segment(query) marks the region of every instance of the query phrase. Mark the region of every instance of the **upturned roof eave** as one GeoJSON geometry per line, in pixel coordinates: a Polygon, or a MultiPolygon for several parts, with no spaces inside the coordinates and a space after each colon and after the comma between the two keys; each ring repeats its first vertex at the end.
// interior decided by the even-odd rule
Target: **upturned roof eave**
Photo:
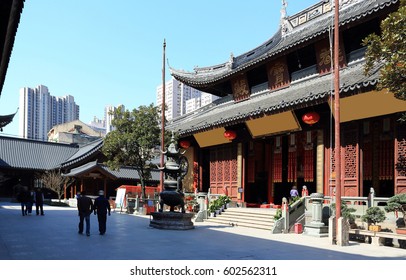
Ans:
{"type": "Polygon", "coordinates": [[[8,25],[5,34],[4,33],[5,38],[4,42],[3,51],[0,55],[1,55],[0,64],[0,96],[4,85],[7,70],[11,55],[18,27],[20,21],[21,15],[24,5],[24,0],[16,0],[12,2],[12,7],[10,11],[8,25]]]}
{"type": "Polygon", "coordinates": [[[87,159],[93,155],[101,149],[104,143],[103,139],[99,139],[81,148],[73,155],[59,166],[61,168],[68,168],[73,165],[81,161],[83,161],[87,159]],[[81,152],[85,149],[89,147],[90,146],[89,150],[85,152],[81,152]]]}
{"type": "MultiPolygon", "coordinates": [[[[280,54],[296,46],[315,39],[329,32],[329,31],[335,27],[328,25],[318,31],[304,38],[300,37],[296,40],[284,46],[283,43],[286,37],[282,38],[282,40],[270,50],[264,54],[234,68],[231,67],[229,70],[218,74],[213,73],[212,78],[206,75],[204,80],[196,74],[201,69],[208,69],[212,68],[215,69],[220,65],[226,65],[227,63],[201,68],[196,68],[196,72],[189,72],[172,68],[171,69],[171,75],[176,79],[195,88],[199,89],[212,87],[222,81],[225,81],[234,76],[239,74],[256,65],[261,63],[265,63],[275,58],[280,54]]],[[[372,13],[380,10],[395,4],[400,0],[388,0],[368,10],[362,12],[362,13],[353,15],[348,18],[340,18],[340,27],[352,22],[359,20],[366,17],[372,13]]],[[[251,51],[250,51],[238,56],[240,57],[245,55],[251,51]]],[[[259,49],[263,44],[252,50],[259,49]]],[[[294,33],[288,35],[299,33],[300,29],[294,33]]],[[[324,20],[323,16],[317,20],[324,20]]],[[[267,42],[277,35],[276,33],[267,42]]]]}
{"type": "MultiPolygon", "coordinates": [[[[239,103],[227,102],[218,106],[214,106],[202,111],[198,116],[194,115],[181,119],[175,121],[168,126],[168,128],[178,132],[181,137],[186,137],[201,132],[211,130],[215,128],[224,127],[240,123],[266,115],[270,115],[289,110],[297,109],[304,106],[315,105],[326,102],[333,93],[333,89],[327,88],[317,93],[309,92],[307,83],[311,81],[313,87],[318,87],[322,84],[329,83],[326,79],[330,79],[331,74],[326,74],[310,80],[307,82],[295,84],[293,88],[289,87],[275,91],[271,91],[267,90],[259,95],[257,100],[251,99],[239,103]],[[297,97],[290,100],[286,100],[286,91],[298,91],[297,97]],[[250,109],[239,109],[234,106],[238,104],[245,107],[250,107],[250,109]],[[269,102],[269,106],[264,106],[264,100],[272,100],[277,100],[269,102]],[[228,112],[235,112],[228,117],[224,117],[228,112]],[[279,97],[274,99],[277,91],[279,97]],[[217,109],[217,113],[211,112],[217,109]],[[208,119],[208,114],[211,115],[208,119]]],[[[375,67],[373,75],[367,77],[359,74],[364,64],[363,63],[358,63],[342,70],[346,74],[342,77],[347,79],[341,87],[339,91],[346,95],[354,94],[354,92],[362,92],[372,87],[375,87],[379,79],[379,71],[382,65],[380,64],[375,67]]]]}

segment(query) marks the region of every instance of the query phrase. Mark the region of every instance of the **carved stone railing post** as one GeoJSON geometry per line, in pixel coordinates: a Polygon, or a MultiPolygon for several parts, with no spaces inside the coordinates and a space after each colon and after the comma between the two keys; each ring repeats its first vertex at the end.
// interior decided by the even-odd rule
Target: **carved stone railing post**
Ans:
{"type": "Polygon", "coordinates": [[[289,206],[287,198],[283,197],[282,202],[282,218],[284,218],[283,231],[283,233],[288,233],[289,231],[289,206]]]}

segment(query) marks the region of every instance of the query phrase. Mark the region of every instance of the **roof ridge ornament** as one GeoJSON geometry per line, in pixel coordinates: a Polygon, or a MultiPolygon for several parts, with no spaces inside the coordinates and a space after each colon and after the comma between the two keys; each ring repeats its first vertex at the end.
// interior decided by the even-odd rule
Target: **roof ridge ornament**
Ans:
{"type": "Polygon", "coordinates": [[[229,60],[227,64],[229,70],[233,69],[232,68],[232,66],[234,62],[234,56],[232,51],[230,54],[230,56],[229,60]]]}
{"type": "Polygon", "coordinates": [[[280,25],[282,33],[282,37],[283,36],[287,33],[288,29],[287,24],[287,7],[288,5],[287,0],[282,0],[282,7],[280,11],[281,12],[280,25]]]}

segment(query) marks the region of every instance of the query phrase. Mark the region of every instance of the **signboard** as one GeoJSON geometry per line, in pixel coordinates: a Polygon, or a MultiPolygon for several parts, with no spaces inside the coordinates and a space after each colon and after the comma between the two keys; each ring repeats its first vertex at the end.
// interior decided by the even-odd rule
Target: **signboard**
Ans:
{"type": "Polygon", "coordinates": [[[124,205],[125,199],[125,195],[126,189],[124,188],[118,188],[117,191],[115,203],[116,203],[116,207],[122,208],[124,205]]]}

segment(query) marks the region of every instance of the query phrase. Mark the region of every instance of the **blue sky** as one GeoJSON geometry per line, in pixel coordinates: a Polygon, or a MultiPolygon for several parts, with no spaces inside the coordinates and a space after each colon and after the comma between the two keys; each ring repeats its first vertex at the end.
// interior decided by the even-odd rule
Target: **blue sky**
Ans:
{"type": "MultiPolygon", "coordinates": [[[[26,0],[16,38],[4,86],[0,99],[0,115],[15,113],[19,105],[19,89],[23,87],[35,87],[40,84],[46,85],[53,96],[73,95],[80,108],[80,120],[88,124],[94,117],[103,118],[104,106],[124,104],[129,109],[156,102],[156,87],[162,83],[162,42],[166,38],[166,80],[170,79],[169,67],[191,71],[196,66],[203,67],[222,63],[228,60],[232,52],[235,57],[254,48],[269,39],[278,29],[280,16],[281,0],[253,0],[249,1],[215,0],[196,1],[186,0],[119,0],[26,0]]],[[[287,14],[292,15],[318,2],[318,0],[288,0],[287,14]]],[[[1,135],[18,136],[18,127],[19,117],[17,113],[12,123],[5,127],[1,135]]]]}

